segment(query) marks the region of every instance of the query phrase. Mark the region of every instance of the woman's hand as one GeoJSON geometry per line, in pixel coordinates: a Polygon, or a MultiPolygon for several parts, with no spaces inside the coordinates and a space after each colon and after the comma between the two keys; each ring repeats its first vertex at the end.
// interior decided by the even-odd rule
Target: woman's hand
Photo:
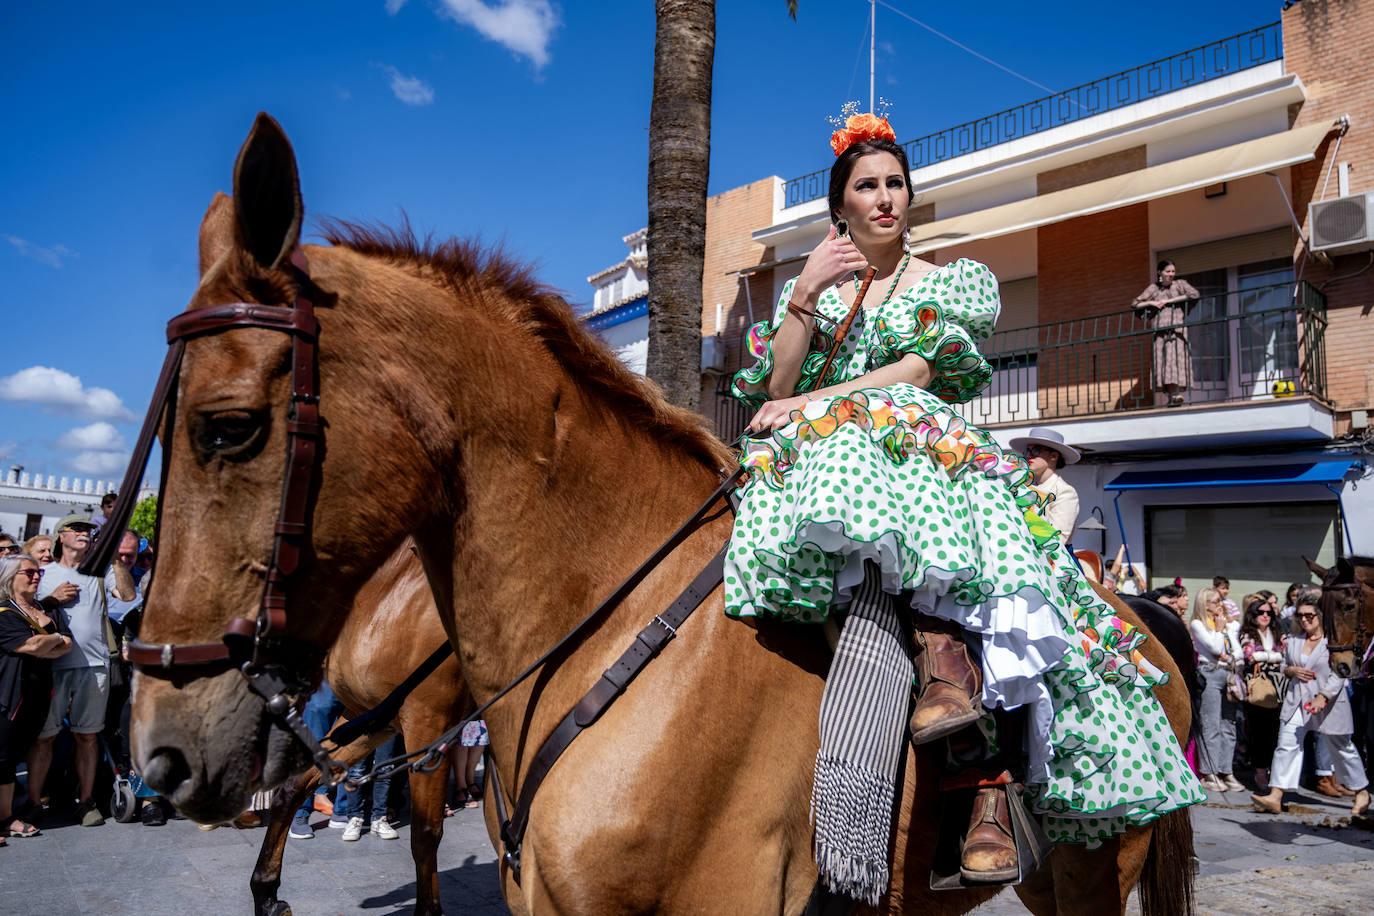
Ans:
{"type": "Polygon", "coordinates": [[[1303,706],[1310,713],[1316,714],[1325,709],[1328,704],[1327,698],[1323,695],[1319,694],[1303,706]]]}
{"type": "Polygon", "coordinates": [[[848,237],[839,237],[832,223],[826,238],[811,252],[794,287],[794,298],[810,302],[822,291],[854,272],[865,270],[868,266],[868,261],[848,237]]]}
{"type": "Polygon", "coordinates": [[[1299,666],[1289,666],[1285,671],[1286,675],[1301,682],[1308,682],[1313,680],[1316,675],[1315,671],[1311,669],[1299,666]]]}
{"type": "Polygon", "coordinates": [[[812,399],[804,394],[766,402],[750,421],[747,428],[752,436],[762,436],[791,422],[791,415],[794,411],[802,409],[812,399]]]}

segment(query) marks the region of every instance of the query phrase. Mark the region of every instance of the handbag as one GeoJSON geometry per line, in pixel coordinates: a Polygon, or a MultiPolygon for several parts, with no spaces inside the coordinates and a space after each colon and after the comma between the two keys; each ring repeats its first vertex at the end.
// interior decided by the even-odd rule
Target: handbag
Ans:
{"type": "Polygon", "coordinates": [[[1258,669],[1249,677],[1245,684],[1247,694],[1245,702],[1262,709],[1273,709],[1279,706],[1279,694],[1276,686],[1272,680],[1258,669]]]}
{"type": "Polygon", "coordinates": [[[1247,701],[1247,685],[1245,680],[1235,673],[1230,673],[1227,678],[1226,693],[1229,698],[1238,703],[1247,701]]]}

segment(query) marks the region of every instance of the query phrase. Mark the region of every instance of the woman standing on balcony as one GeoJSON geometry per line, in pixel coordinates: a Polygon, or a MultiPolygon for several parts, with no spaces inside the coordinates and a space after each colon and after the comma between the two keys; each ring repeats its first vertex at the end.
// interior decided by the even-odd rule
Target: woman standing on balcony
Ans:
{"type": "Polygon", "coordinates": [[[1158,262],[1155,282],[1151,283],[1132,303],[1132,307],[1154,330],[1153,349],[1153,389],[1167,394],[1169,406],[1181,406],[1184,402],[1182,392],[1190,386],[1190,354],[1187,328],[1183,326],[1187,304],[1202,298],[1197,290],[1185,280],[1177,277],[1174,263],[1166,259],[1158,262]]]}
{"type": "Polygon", "coordinates": [[[809,256],[798,278],[786,283],[772,317],[750,328],[749,345],[758,362],[733,379],[735,394],[755,409],[742,462],[749,471],[724,569],[726,613],[838,627],[837,643],[821,701],[812,806],[817,865],[830,889],[875,903],[889,882],[888,844],[897,772],[906,743],[948,742],[967,764],[945,788],[970,788],[977,794],[960,859],[963,879],[987,883],[1015,882],[1019,870],[1009,805],[1021,803],[1005,786],[1022,778],[1052,841],[1094,844],[1204,798],[1150,689],[1165,677],[1138,650],[1147,635],[1121,619],[1093,592],[1042,513],[1050,495],[1036,490],[1028,462],[958,416],[949,404],[968,401],[990,383],[991,369],[975,347],[991,333],[1000,309],[997,280],[986,266],[965,258],[940,267],[914,257],[905,240],[912,195],[907,158],[886,119],[857,113],[831,138],[830,231],[809,256]],[[986,740],[999,724],[1004,752],[988,759],[986,740]],[[995,721],[985,712],[997,706],[1026,713],[995,721]],[[913,668],[919,691],[908,723],[913,668]]]}

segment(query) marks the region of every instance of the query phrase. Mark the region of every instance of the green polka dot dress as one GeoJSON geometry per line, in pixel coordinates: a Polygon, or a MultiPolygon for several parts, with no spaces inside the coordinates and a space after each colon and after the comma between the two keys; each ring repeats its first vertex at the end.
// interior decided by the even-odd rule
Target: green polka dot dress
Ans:
{"type": "MultiPolygon", "coordinates": [[[[857,378],[913,352],[927,359],[937,376],[927,390],[904,383],[811,401],[771,436],[748,440],[743,461],[749,471],[726,562],[726,613],[818,624],[847,601],[869,560],[878,566],[886,592],[903,595],[921,611],[960,623],[982,662],[985,706],[1026,707],[1030,735],[1028,788],[1052,840],[1095,845],[1126,829],[1205,798],[1150,688],[1167,678],[1138,651],[1145,637],[1096,596],[1039,512],[1049,497],[1034,488],[1026,462],[956,414],[948,405],[975,397],[989,383],[992,371],[975,346],[991,334],[1000,309],[997,281],[985,265],[964,259],[930,272],[905,292],[858,315],[824,380],[818,377],[847,308],[833,287],[819,296],[816,327],[797,388],[800,393],[857,378]]],[[[735,376],[733,391],[749,405],[761,405],[772,366],[771,340],[783,321],[794,283],[788,282],[771,319],[752,327],[748,345],[758,361],[735,376]]]]}

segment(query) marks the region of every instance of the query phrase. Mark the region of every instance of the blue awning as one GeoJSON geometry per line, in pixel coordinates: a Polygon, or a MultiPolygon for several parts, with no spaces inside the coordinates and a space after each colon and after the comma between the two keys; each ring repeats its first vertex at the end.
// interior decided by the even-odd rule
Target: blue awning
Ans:
{"type": "Polygon", "coordinates": [[[1328,461],[1277,465],[1124,472],[1105,486],[1106,490],[1134,490],[1237,486],[1312,484],[1326,485],[1340,482],[1353,467],[1364,465],[1360,461],[1328,461]]]}

